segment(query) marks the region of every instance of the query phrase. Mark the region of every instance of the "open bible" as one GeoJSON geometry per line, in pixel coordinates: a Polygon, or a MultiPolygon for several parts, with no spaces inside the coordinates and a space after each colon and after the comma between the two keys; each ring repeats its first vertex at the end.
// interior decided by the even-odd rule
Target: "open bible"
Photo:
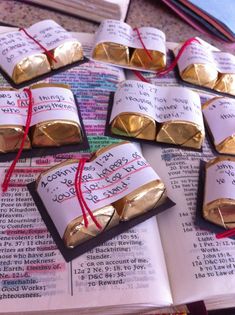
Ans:
{"type": "MultiPolygon", "coordinates": [[[[198,229],[194,225],[200,159],[208,159],[213,156],[205,142],[202,152],[149,144],[141,145],[142,153],[165,182],[169,197],[177,204],[173,208],[147,221],[108,241],[68,263],[62,258],[42,220],[39,213],[25,185],[34,180],[43,170],[69,157],[89,156],[89,152],[64,154],[30,159],[23,159],[18,163],[12,178],[12,184],[7,193],[1,194],[0,205],[0,297],[1,303],[0,314],[30,312],[38,311],[47,314],[54,311],[59,314],[127,314],[136,313],[140,314],[157,309],[159,313],[184,310],[183,304],[199,300],[205,300],[208,309],[234,306],[235,285],[234,278],[235,252],[234,241],[229,239],[216,240],[212,233],[198,229]]],[[[104,129],[110,92],[115,91],[118,83],[126,78],[121,69],[92,62],[77,67],[47,79],[48,82],[63,82],[69,84],[81,105],[81,111],[92,152],[107,144],[119,141],[104,136],[104,129]]],[[[0,168],[1,182],[8,163],[1,163],[0,168]]],[[[5,80],[0,78],[1,86],[8,86],[5,80]]],[[[174,84],[171,78],[170,85],[174,84]]]]}

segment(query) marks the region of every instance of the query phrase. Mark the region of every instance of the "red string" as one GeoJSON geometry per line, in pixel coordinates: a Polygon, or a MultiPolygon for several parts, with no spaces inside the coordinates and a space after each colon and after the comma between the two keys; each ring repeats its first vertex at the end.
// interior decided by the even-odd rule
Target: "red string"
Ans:
{"type": "Polygon", "coordinates": [[[29,101],[27,117],[26,124],[25,128],[24,133],[20,147],[16,156],[14,160],[8,170],[5,176],[4,180],[2,184],[2,191],[5,192],[7,191],[11,177],[14,171],[15,166],[17,163],[21,155],[27,135],[29,130],[32,116],[32,108],[33,104],[32,97],[32,93],[30,89],[26,88],[25,87],[24,92],[28,94],[29,101]]]}
{"type": "Polygon", "coordinates": [[[80,184],[79,186],[78,181],[79,175],[81,171],[81,165],[82,159],[80,159],[79,163],[75,176],[75,191],[76,189],[77,198],[81,208],[83,216],[84,224],[87,229],[88,225],[88,220],[86,214],[85,209],[82,202],[80,197],[81,195],[80,188],[80,184]]]}
{"type": "Polygon", "coordinates": [[[144,50],[148,56],[150,60],[153,60],[152,56],[146,47],[143,41],[140,33],[138,28],[134,28],[133,30],[137,32],[138,37],[144,49],[144,50]]]}
{"type": "Polygon", "coordinates": [[[142,81],[148,83],[150,83],[150,81],[145,78],[140,72],[136,70],[132,70],[135,75],[142,81]]]}
{"type": "Polygon", "coordinates": [[[217,239],[221,239],[222,238],[235,236],[235,228],[232,229],[224,231],[226,232],[217,233],[216,236],[217,239]]]}
{"type": "Polygon", "coordinates": [[[161,70],[156,73],[159,76],[161,76],[166,74],[173,70],[177,64],[178,61],[182,55],[187,46],[189,46],[192,42],[196,42],[200,44],[201,44],[200,41],[195,38],[191,38],[186,41],[185,42],[181,47],[177,55],[173,61],[167,69],[161,70]]]}
{"type": "Polygon", "coordinates": [[[42,49],[43,49],[47,56],[53,60],[53,61],[57,63],[57,61],[51,52],[48,50],[38,41],[27,32],[24,28],[20,28],[19,31],[22,31],[31,39],[42,49]]]}
{"type": "Polygon", "coordinates": [[[85,158],[81,158],[77,170],[75,177],[75,187],[78,200],[82,210],[84,222],[85,227],[87,228],[88,226],[88,221],[85,209],[86,210],[97,227],[98,229],[102,229],[102,227],[96,219],[92,212],[88,206],[83,195],[81,186],[82,180],[82,174],[86,161],[86,159],[85,158]]]}

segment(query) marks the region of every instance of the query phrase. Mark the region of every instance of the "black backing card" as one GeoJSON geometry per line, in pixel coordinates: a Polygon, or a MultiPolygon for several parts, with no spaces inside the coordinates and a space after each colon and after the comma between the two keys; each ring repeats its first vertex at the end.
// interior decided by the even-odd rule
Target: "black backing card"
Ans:
{"type": "Polygon", "coordinates": [[[62,67],[57,69],[52,70],[49,72],[41,75],[29,80],[23,82],[18,84],[14,82],[8,74],[0,67],[0,73],[4,78],[12,87],[16,89],[20,89],[28,86],[33,84],[50,77],[59,73],[63,72],[72,68],[88,62],[90,60],[86,57],[82,57],[84,58],[81,60],[62,67]]]}
{"type": "MultiPolygon", "coordinates": [[[[29,158],[45,156],[64,153],[75,152],[82,150],[86,150],[89,149],[89,145],[85,129],[80,111],[78,102],[76,97],[74,94],[74,97],[76,105],[80,123],[83,139],[84,140],[80,143],[76,144],[71,144],[65,145],[58,147],[33,148],[28,150],[23,150],[21,154],[20,158],[29,158]]],[[[0,155],[0,162],[5,162],[9,161],[14,160],[17,154],[17,150],[16,152],[2,153],[0,155]]]]}
{"type": "Polygon", "coordinates": [[[176,204],[168,198],[167,198],[164,204],[128,221],[124,221],[115,226],[110,229],[105,231],[93,238],[73,248],[66,247],[55,226],[42,201],[40,197],[36,191],[36,183],[35,181],[27,185],[27,187],[44,222],[48,229],[53,239],[64,258],[68,262],[88,251],[110,239],[122,233],[140,223],[174,206],[176,204]]]}
{"type": "MultiPolygon", "coordinates": [[[[197,201],[196,210],[195,223],[197,226],[204,230],[206,230],[216,234],[219,233],[227,231],[226,229],[209,221],[204,219],[202,211],[203,207],[204,194],[205,188],[205,177],[206,173],[205,172],[205,168],[206,162],[202,160],[200,161],[199,178],[198,182],[197,201]]],[[[231,239],[235,239],[235,236],[232,236],[231,239]]]]}
{"type": "Polygon", "coordinates": [[[122,136],[116,135],[111,132],[111,127],[110,123],[109,123],[112,111],[113,105],[115,91],[110,93],[108,109],[107,111],[107,115],[105,127],[105,131],[104,135],[107,136],[117,139],[120,139],[133,142],[151,144],[156,146],[167,147],[178,148],[183,150],[199,152],[202,152],[202,148],[199,149],[173,144],[161,142],[159,142],[152,140],[139,139],[134,137],[122,136]]]}

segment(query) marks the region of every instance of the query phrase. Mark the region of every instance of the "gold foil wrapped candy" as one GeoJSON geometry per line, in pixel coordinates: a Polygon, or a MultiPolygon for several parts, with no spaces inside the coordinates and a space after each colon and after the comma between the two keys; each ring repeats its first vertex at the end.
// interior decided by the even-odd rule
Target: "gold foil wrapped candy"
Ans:
{"type": "Polygon", "coordinates": [[[104,42],[106,43],[101,43],[95,46],[92,57],[96,60],[122,65],[126,65],[129,64],[129,49],[127,46],[110,42],[104,42]]]}
{"type": "MultiPolygon", "coordinates": [[[[204,202],[203,207],[203,217],[207,220],[211,222],[221,226],[227,229],[235,228],[235,199],[229,198],[220,198],[207,203],[204,202]]],[[[220,156],[206,163],[206,172],[212,165],[216,164],[221,161],[231,161],[235,162],[235,158],[233,157],[222,157],[220,156]]],[[[205,187],[205,195],[206,193],[207,187],[205,187]]]]}
{"type": "MultiPolygon", "coordinates": [[[[140,215],[145,213],[150,210],[163,204],[166,199],[166,188],[163,182],[159,179],[160,180],[155,180],[148,183],[136,189],[132,192],[120,199],[116,201],[112,204],[120,217],[120,220],[124,221],[129,220],[140,215]]],[[[92,159],[92,160],[107,151],[116,146],[122,145],[122,144],[127,142],[121,142],[123,143],[114,144],[96,151],[92,159]]]]}
{"type": "Polygon", "coordinates": [[[201,148],[203,141],[205,137],[204,129],[199,125],[186,121],[169,121],[164,123],[157,125],[157,132],[156,141],[159,142],[174,144],[197,149],[201,148]]]}
{"type": "Polygon", "coordinates": [[[47,73],[51,71],[51,68],[48,60],[46,55],[43,53],[38,53],[24,58],[15,65],[12,76],[12,80],[17,84],[30,80],[43,74],[47,73]]]}
{"type": "MultiPolygon", "coordinates": [[[[1,125],[0,128],[0,153],[4,153],[17,151],[20,147],[23,138],[24,132],[24,128],[23,126],[9,125],[1,125]]],[[[30,149],[31,147],[30,141],[28,137],[28,135],[25,140],[23,149],[30,149]]]]}
{"type": "Polygon", "coordinates": [[[184,80],[193,84],[211,88],[214,88],[218,76],[218,72],[215,67],[211,64],[193,64],[191,65],[190,65],[184,70],[180,73],[181,78],[184,80]]]}
{"type": "Polygon", "coordinates": [[[146,50],[137,48],[136,49],[135,48],[131,57],[130,64],[131,66],[150,70],[157,70],[155,71],[162,69],[166,67],[166,55],[158,51],[148,50],[148,51],[151,56],[151,57],[147,54],[146,50]]]}
{"type": "MultiPolygon", "coordinates": [[[[61,119],[60,120],[50,120],[41,122],[35,125],[30,128],[30,136],[32,143],[32,147],[43,147],[60,146],[70,144],[74,144],[82,142],[83,139],[80,125],[74,121],[65,120],[61,119]]],[[[31,89],[35,89],[40,88],[45,86],[48,87],[52,86],[53,87],[61,87],[69,89],[68,85],[62,84],[38,84],[31,87],[31,89]]]]}
{"type": "Polygon", "coordinates": [[[86,241],[111,228],[119,223],[119,217],[115,209],[111,204],[100,209],[93,211],[94,216],[101,226],[103,228],[99,230],[89,215],[87,215],[88,223],[87,229],[84,224],[83,216],[78,217],[70,222],[67,227],[63,237],[64,242],[67,247],[72,248],[86,241]]]}
{"type": "Polygon", "coordinates": [[[77,40],[72,40],[64,43],[59,46],[51,51],[51,52],[53,56],[56,60],[56,62],[52,59],[50,57],[50,62],[52,69],[57,69],[64,66],[83,59],[83,51],[81,43],[77,40]]]}
{"type": "Polygon", "coordinates": [[[235,95],[235,74],[225,74],[219,73],[218,79],[214,87],[214,89],[220,92],[226,93],[230,94],[235,95]]]}
{"type": "Polygon", "coordinates": [[[114,134],[122,136],[134,137],[139,139],[154,140],[155,140],[156,134],[156,123],[154,119],[148,116],[143,115],[136,113],[122,113],[113,119],[113,120],[111,124],[111,132],[114,134]]]}

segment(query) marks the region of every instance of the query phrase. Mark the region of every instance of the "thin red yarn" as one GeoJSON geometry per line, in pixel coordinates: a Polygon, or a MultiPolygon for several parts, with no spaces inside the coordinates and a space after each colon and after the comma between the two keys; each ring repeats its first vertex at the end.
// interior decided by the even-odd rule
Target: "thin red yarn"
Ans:
{"type": "Polygon", "coordinates": [[[41,45],[39,41],[38,41],[27,32],[24,28],[20,28],[19,31],[23,31],[26,35],[27,36],[31,39],[42,49],[43,49],[47,56],[53,60],[53,61],[57,63],[57,61],[51,52],[48,50],[42,45],[41,45]]]}
{"type": "Polygon", "coordinates": [[[29,100],[28,110],[26,124],[25,128],[24,133],[20,147],[16,156],[14,160],[8,170],[5,176],[4,180],[2,184],[2,191],[5,192],[7,191],[11,177],[14,171],[15,166],[17,163],[21,155],[27,135],[29,130],[32,116],[32,108],[33,104],[32,97],[32,93],[30,89],[26,88],[25,87],[24,92],[28,94],[29,100]]]}
{"type": "Polygon", "coordinates": [[[132,70],[135,75],[142,81],[148,83],[150,83],[149,80],[146,79],[140,72],[136,70],[132,70]]]}
{"type": "Polygon", "coordinates": [[[133,30],[137,32],[138,37],[144,49],[144,50],[148,56],[150,60],[153,60],[152,56],[146,47],[143,41],[140,33],[138,28],[134,28],[133,30]]]}
{"type": "Polygon", "coordinates": [[[221,239],[222,238],[235,236],[235,228],[232,229],[224,231],[226,232],[217,233],[216,236],[217,239],[221,239]]]}
{"type": "Polygon", "coordinates": [[[189,46],[192,42],[196,42],[200,44],[201,44],[200,41],[193,37],[184,42],[184,43],[181,47],[177,55],[173,61],[167,69],[161,70],[156,73],[157,75],[161,76],[166,74],[173,70],[177,64],[178,61],[182,55],[187,46],[189,46]]]}
{"type": "Polygon", "coordinates": [[[85,158],[81,158],[79,162],[79,163],[76,174],[75,175],[75,188],[77,196],[78,201],[81,207],[82,212],[84,221],[84,224],[87,229],[88,225],[88,221],[87,217],[86,212],[87,211],[89,215],[97,227],[98,229],[102,229],[102,227],[96,219],[92,212],[88,206],[83,195],[81,186],[82,182],[82,174],[86,161],[86,159],[85,158]]]}

